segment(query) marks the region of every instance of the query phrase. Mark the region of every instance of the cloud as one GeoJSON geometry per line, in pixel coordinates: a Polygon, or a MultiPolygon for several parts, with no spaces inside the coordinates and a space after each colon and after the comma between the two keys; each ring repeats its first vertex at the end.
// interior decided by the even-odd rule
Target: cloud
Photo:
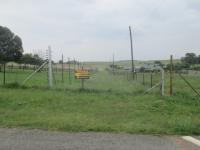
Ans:
{"type": "Polygon", "coordinates": [[[55,60],[59,60],[62,53],[67,57],[74,57],[83,60],[107,60],[112,59],[112,53],[115,52],[118,59],[130,59],[129,33],[128,26],[131,25],[133,30],[134,46],[135,59],[167,59],[172,52],[177,57],[181,57],[187,51],[199,52],[200,45],[198,41],[200,37],[200,32],[199,28],[200,24],[200,0],[113,0],[78,0],[74,1],[68,0],[61,0],[57,1],[53,0],[20,0],[20,2],[16,0],[1,0],[0,11],[0,24],[8,27],[22,38],[25,51],[29,53],[33,49],[42,49],[45,51],[48,45],[52,45],[54,52],[53,56],[55,60]]]}

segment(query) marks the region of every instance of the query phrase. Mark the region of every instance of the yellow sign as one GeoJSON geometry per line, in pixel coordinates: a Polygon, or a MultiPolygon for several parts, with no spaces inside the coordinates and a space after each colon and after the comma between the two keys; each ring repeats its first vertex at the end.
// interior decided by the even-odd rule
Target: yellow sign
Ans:
{"type": "Polygon", "coordinates": [[[75,79],[89,79],[90,78],[90,74],[88,70],[82,69],[77,69],[79,70],[75,70],[75,79]]]}

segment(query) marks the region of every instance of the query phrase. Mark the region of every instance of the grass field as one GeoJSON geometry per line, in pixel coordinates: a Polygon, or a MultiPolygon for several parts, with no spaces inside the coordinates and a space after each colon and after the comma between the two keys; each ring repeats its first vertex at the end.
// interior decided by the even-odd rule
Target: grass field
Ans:
{"type": "MultiPolygon", "coordinates": [[[[154,134],[200,134],[200,98],[196,97],[193,91],[176,75],[174,77],[174,97],[168,97],[168,86],[169,78],[167,74],[165,78],[166,82],[165,89],[166,96],[162,97],[159,92],[159,88],[154,89],[151,93],[145,94],[144,93],[150,86],[150,75],[145,73],[145,85],[142,84],[143,75],[139,73],[137,81],[127,80],[127,75],[114,75],[105,71],[100,71],[92,74],[91,79],[85,82],[85,90],[80,90],[81,82],[72,78],[72,85],[69,84],[67,73],[66,72],[64,85],[61,80],[61,73],[59,72],[55,73],[56,84],[54,89],[47,89],[47,72],[39,72],[34,78],[22,86],[20,84],[31,71],[14,70],[16,71],[6,73],[7,84],[8,83],[18,82],[19,84],[10,84],[0,87],[0,127],[19,127],[36,128],[52,130],[69,131],[77,132],[78,131],[92,131],[115,132],[120,132],[154,134]]],[[[198,84],[200,80],[198,76],[188,75],[185,76],[196,89],[200,91],[200,85],[198,84]]],[[[153,75],[153,83],[155,84],[159,82],[160,74],[158,73],[153,75]]],[[[2,85],[2,72],[0,75],[1,83],[2,85]]]]}
{"type": "MultiPolygon", "coordinates": [[[[123,93],[123,92],[130,93],[134,92],[136,93],[144,91],[145,88],[149,88],[150,80],[150,75],[148,74],[145,75],[147,85],[145,86],[141,85],[142,79],[142,75],[138,75],[138,82],[134,82],[132,85],[133,81],[132,82],[131,77],[129,73],[127,78],[127,74],[117,75],[113,75],[113,74],[106,71],[100,71],[96,73],[91,73],[91,77],[89,80],[85,80],[85,84],[84,84],[86,89],[104,91],[113,91],[123,93]],[[136,87],[138,88],[133,88],[136,87]]],[[[64,75],[64,82],[62,82],[62,76],[61,72],[54,72],[54,88],[68,89],[72,89],[76,90],[81,88],[81,81],[74,78],[74,73],[72,72],[70,76],[70,82],[69,79],[69,75],[65,70],[64,75]]],[[[12,72],[8,71],[6,74],[6,84],[15,83],[21,84],[33,71],[28,70],[20,70],[16,69],[18,70],[13,70],[12,72]]],[[[24,86],[31,87],[48,87],[48,81],[47,72],[39,72],[30,80],[25,83],[24,86]]],[[[0,83],[2,86],[3,82],[3,73],[0,73],[0,83]]],[[[154,83],[158,82],[158,75],[155,74],[154,81],[154,83]]]]}
{"type": "MultiPolygon", "coordinates": [[[[109,66],[109,65],[113,63],[114,62],[85,62],[84,64],[89,67],[93,68],[97,68],[101,70],[103,70],[109,66]]],[[[168,60],[148,60],[144,61],[140,60],[134,60],[134,63],[136,67],[141,67],[145,65],[146,64],[154,64],[155,61],[159,61],[163,64],[165,65],[170,64],[170,59],[168,60]]],[[[126,60],[122,60],[120,61],[116,61],[115,64],[122,67],[131,67],[131,61],[126,60]]],[[[176,63],[180,62],[180,60],[178,59],[174,59],[173,62],[176,63]]]]}

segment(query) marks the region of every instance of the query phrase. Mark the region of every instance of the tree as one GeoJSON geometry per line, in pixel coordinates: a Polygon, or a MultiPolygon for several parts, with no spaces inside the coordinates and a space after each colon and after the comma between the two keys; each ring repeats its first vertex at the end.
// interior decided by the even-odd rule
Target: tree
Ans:
{"type": "Polygon", "coordinates": [[[35,55],[29,54],[24,54],[22,57],[20,62],[26,64],[36,65],[40,65],[45,61],[43,59],[38,56],[40,55],[34,54],[35,55]]]}
{"type": "Polygon", "coordinates": [[[186,53],[185,57],[181,58],[181,60],[183,63],[191,65],[199,63],[198,62],[198,58],[195,53],[186,53]]]}
{"type": "MultiPolygon", "coordinates": [[[[178,63],[180,62],[173,64],[173,69],[177,71],[179,71],[183,69],[189,69],[190,67],[190,65],[185,63],[178,63]]],[[[166,69],[166,70],[170,70],[171,66],[171,64],[167,64],[166,69]]]]}
{"type": "Polygon", "coordinates": [[[23,49],[22,45],[22,41],[19,36],[18,36],[13,33],[6,27],[4,27],[0,26],[0,62],[3,63],[4,63],[4,75],[3,82],[5,86],[5,63],[9,61],[18,61],[22,57],[23,49]]]}
{"type": "Polygon", "coordinates": [[[34,60],[33,64],[36,65],[43,65],[41,64],[45,61],[41,58],[40,58],[38,54],[34,54],[33,57],[33,62],[34,60]]]}
{"type": "Polygon", "coordinates": [[[62,60],[58,60],[60,61],[57,63],[62,64],[62,60]]]}
{"type": "Polygon", "coordinates": [[[21,59],[21,63],[28,64],[32,64],[33,63],[33,59],[32,54],[24,54],[21,59]]]}
{"type": "Polygon", "coordinates": [[[22,56],[23,51],[22,42],[21,38],[13,33],[6,27],[4,27],[0,26],[0,61],[6,63],[4,62],[13,61],[19,61],[22,56]]]}
{"type": "Polygon", "coordinates": [[[161,61],[154,61],[154,64],[159,66],[162,67],[163,67],[163,65],[161,61]]]}
{"type": "Polygon", "coordinates": [[[197,63],[200,64],[200,54],[197,58],[197,63]]]}

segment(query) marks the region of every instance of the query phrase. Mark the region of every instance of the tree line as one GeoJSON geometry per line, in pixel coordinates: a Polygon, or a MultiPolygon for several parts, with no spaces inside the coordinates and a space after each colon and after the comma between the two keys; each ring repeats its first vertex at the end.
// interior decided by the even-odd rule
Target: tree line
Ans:
{"type": "MultiPolygon", "coordinates": [[[[200,70],[200,55],[198,55],[194,53],[186,53],[185,56],[180,59],[180,62],[177,62],[173,64],[173,68],[176,70],[200,70]]],[[[170,64],[167,64],[166,66],[166,70],[169,70],[170,68],[170,64]]],[[[159,63],[163,66],[164,66],[161,62],[159,63]]]]}
{"type": "Polygon", "coordinates": [[[4,63],[4,64],[8,62],[12,61],[23,64],[40,65],[45,61],[43,59],[38,56],[40,55],[34,54],[23,54],[23,46],[21,38],[17,35],[14,34],[10,29],[6,27],[0,26],[0,63],[4,63]]]}

